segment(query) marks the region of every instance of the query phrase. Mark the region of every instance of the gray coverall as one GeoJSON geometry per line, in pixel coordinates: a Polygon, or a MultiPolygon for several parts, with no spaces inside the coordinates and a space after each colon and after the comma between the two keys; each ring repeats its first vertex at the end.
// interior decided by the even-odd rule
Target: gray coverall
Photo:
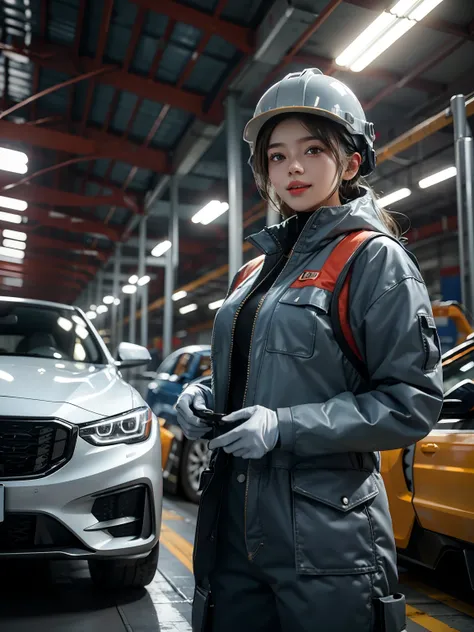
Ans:
{"type": "MultiPolygon", "coordinates": [[[[383,236],[372,241],[355,262],[350,289],[350,325],[371,377],[371,387],[364,384],[335,341],[328,313],[332,293],[317,287],[290,287],[304,271],[319,271],[334,247],[347,232],[366,228],[387,233],[379,219],[371,193],[362,188],[360,198],[340,207],[323,207],[307,221],[284,268],[257,311],[251,343],[244,406],[261,405],[277,412],[280,434],[279,446],[260,460],[233,459],[220,450],[214,452],[209,471],[203,474],[194,559],[196,584],[205,592],[212,588],[214,632],[374,632],[373,598],[393,594],[397,585],[396,554],[387,499],[379,468],[379,451],[405,447],[428,435],[439,416],[443,396],[440,348],[427,290],[418,270],[401,245],[383,236]]],[[[234,326],[239,307],[280,259],[292,218],[248,238],[265,256],[260,266],[229,293],[215,320],[212,347],[214,411],[226,412],[234,326]]]]}

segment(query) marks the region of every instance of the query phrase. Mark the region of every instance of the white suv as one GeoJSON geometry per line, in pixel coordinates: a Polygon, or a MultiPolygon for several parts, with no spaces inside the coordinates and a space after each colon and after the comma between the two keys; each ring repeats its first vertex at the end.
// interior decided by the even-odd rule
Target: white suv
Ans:
{"type": "Polygon", "coordinates": [[[93,581],[104,587],[144,586],[153,579],[157,564],[162,502],[162,481],[160,435],[157,419],[138,392],[122,379],[120,368],[146,364],[151,357],[145,348],[125,343],[118,346],[118,362],[114,360],[99,335],[81,310],[63,304],[0,297],[0,558],[88,559],[93,581]]]}

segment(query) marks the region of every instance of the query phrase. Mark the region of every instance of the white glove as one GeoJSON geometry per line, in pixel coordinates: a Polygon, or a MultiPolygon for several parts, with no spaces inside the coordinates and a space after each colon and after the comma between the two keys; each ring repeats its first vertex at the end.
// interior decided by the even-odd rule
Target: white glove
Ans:
{"type": "Polygon", "coordinates": [[[223,448],[226,452],[245,459],[260,459],[268,452],[275,448],[279,437],[278,418],[276,412],[258,405],[239,410],[224,417],[221,421],[231,423],[242,420],[246,420],[242,424],[209,442],[209,449],[223,448]]]}
{"type": "Polygon", "coordinates": [[[212,400],[212,391],[205,386],[196,384],[188,386],[181,394],[176,403],[175,408],[177,411],[177,421],[187,439],[193,440],[200,439],[211,430],[210,426],[200,419],[194,414],[192,409],[199,410],[213,408],[209,404],[212,400]]]}

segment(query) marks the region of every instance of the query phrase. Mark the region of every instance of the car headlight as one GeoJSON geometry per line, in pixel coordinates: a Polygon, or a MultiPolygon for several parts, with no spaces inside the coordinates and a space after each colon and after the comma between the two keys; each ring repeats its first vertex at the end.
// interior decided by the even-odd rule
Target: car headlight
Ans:
{"type": "Polygon", "coordinates": [[[86,424],[80,428],[79,433],[82,438],[93,445],[100,446],[111,445],[123,443],[128,444],[132,444],[145,441],[150,436],[152,425],[152,411],[147,407],[143,407],[123,414],[119,416],[107,418],[97,422],[86,424]]]}

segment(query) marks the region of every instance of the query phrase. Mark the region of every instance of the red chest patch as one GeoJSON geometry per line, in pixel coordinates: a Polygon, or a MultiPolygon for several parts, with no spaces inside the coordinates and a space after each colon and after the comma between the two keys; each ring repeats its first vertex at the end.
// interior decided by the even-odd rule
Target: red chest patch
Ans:
{"type": "Polygon", "coordinates": [[[305,270],[298,278],[296,281],[294,281],[290,287],[295,288],[303,287],[307,286],[316,285],[315,282],[318,278],[320,274],[320,271],[310,270],[305,270]]]}

